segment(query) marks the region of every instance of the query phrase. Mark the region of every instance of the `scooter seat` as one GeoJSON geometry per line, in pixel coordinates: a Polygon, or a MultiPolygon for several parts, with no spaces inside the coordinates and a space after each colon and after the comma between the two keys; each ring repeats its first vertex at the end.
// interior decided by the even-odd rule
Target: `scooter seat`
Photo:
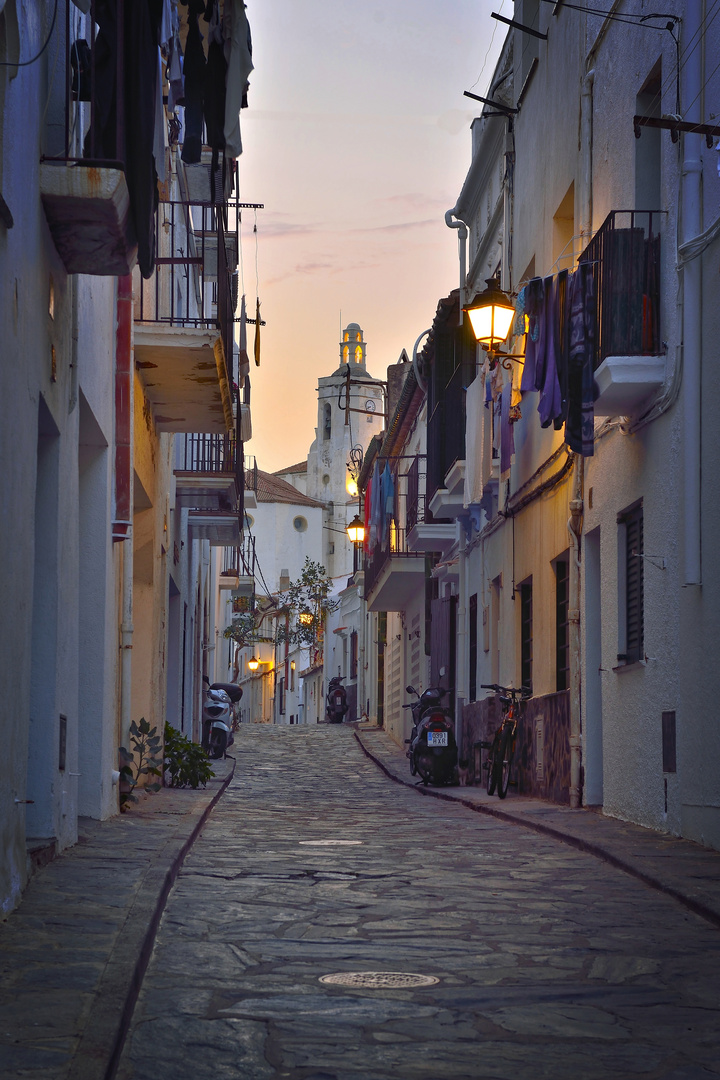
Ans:
{"type": "Polygon", "coordinates": [[[243,695],[243,690],[238,684],[229,684],[218,682],[210,684],[210,689],[217,690],[222,690],[226,692],[232,703],[236,703],[240,701],[243,695]]]}

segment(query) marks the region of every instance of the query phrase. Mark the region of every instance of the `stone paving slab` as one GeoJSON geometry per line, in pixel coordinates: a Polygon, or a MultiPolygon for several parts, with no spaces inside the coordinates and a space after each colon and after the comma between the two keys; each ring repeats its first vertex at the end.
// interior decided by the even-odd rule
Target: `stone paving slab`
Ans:
{"type": "Polygon", "coordinates": [[[103,822],[82,818],[77,845],[34,873],[19,906],[0,927],[0,1077],[4,1080],[102,1080],[119,1050],[141,984],[163,905],[185,856],[213,806],[232,778],[235,761],[214,762],[216,777],[203,789],[165,789],[146,798],[126,813],[103,822]]]}
{"type": "Polygon", "coordinates": [[[427,788],[411,777],[406,754],[385,731],[374,726],[358,725],[354,734],[363,749],[387,775],[429,797],[458,801],[472,810],[552,836],[591,854],[671,896],[703,918],[720,927],[720,853],[691,842],[616,819],[586,808],[574,809],[518,795],[511,786],[505,801],[488,795],[483,786],[427,788]]]}

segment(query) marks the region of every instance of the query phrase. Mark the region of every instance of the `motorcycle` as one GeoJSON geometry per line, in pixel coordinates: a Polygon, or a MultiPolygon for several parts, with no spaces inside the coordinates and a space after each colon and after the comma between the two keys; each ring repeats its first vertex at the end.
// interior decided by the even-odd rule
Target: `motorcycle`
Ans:
{"type": "Polygon", "coordinates": [[[412,710],[413,726],[410,739],[404,741],[410,745],[407,753],[410,763],[411,775],[419,775],[422,783],[436,785],[457,783],[458,751],[454,731],[454,725],[447,709],[442,706],[441,702],[447,691],[441,687],[429,687],[420,696],[412,685],[407,685],[406,692],[417,696],[418,700],[402,706],[412,710]]]}
{"type": "Polygon", "coordinates": [[[329,682],[326,700],[326,717],[329,723],[342,723],[345,716],[348,710],[347,695],[346,689],[341,685],[343,676],[335,676],[329,682]]]}
{"type": "Polygon", "coordinates": [[[206,685],[202,719],[202,745],[212,759],[218,759],[224,756],[227,750],[234,742],[233,733],[236,727],[234,705],[240,701],[243,693],[242,688],[235,684],[217,683],[210,684],[208,677],[203,675],[203,681],[206,685]]]}

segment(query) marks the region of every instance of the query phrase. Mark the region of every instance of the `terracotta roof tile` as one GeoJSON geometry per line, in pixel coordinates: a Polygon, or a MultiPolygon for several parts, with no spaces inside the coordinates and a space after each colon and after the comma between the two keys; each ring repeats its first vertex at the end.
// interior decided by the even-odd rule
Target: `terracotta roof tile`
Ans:
{"type": "Polygon", "coordinates": [[[257,476],[257,496],[258,502],[270,503],[272,502],[322,508],[323,504],[305,495],[290,484],[275,475],[264,472],[258,469],[257,476]]]}

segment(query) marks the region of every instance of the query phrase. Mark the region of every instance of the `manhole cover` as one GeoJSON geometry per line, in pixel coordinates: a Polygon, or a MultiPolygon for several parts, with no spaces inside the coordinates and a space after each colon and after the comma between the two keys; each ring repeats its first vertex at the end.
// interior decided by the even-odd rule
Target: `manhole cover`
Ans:
{"type": "Polygon", "coordinates": [[[319,982],[326,984],[355,987],[376,988],[410,988],[433,985],[439,982],[439,978],[413,973],[387,972],[352,972],[331,974],[320,977],[319,982]]]}
{"type": "Polygon", "coordinates": [[[299,844],[306,846],[324,846],[359,845],[363,844],[363,841],[357,840],[322,839],[320,840],[300,841],[299,844]]]}

